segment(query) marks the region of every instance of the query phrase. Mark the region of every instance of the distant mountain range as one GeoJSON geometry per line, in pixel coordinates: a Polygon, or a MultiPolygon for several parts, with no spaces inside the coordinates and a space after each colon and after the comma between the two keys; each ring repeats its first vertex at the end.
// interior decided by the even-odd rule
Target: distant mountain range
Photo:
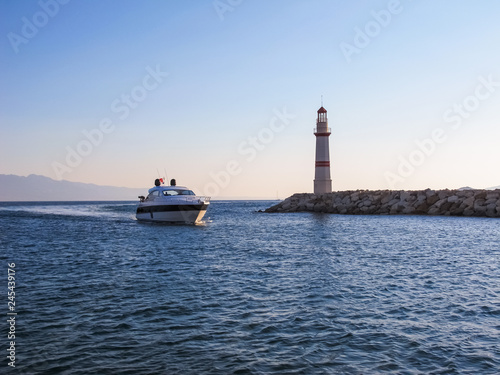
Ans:
{"type": "Polygon", "coordinates": [[[72,182],[63,180],[59,181],[43,176],[32,174],[26,177],[22,176],[0,174],[0,201],[105,201],[136,200],[138,196],[147,194],[147,188],[142,189],[108,186],[102,186],[93,184],[72,182]]]}
{"type": "MultiPolygon", "coordinates": [[[[460,190],[482,190],[480,189],[476,189],[466,186],[468,187],[464,187],[457,189],[460,190]]],[[[483,189],[484,190],[493,190],[500,189],[500,186],[494,186],[496,187],[492,187],[483,189]]]]}

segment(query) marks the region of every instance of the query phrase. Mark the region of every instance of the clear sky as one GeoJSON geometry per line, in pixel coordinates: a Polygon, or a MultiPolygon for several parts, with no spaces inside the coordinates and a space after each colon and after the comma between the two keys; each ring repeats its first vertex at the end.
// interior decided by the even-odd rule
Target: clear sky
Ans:
{"type": "Polygon", "coordinates": [[[332,131],[330,142],[333,189],[409,189],[474,187],[482,188],[500,185],[500,24],[500,2],[493,0],[391,1],[297,0],[174,0],[115,1],[79,0],[0,1],[0,125],[0,174],[40,174],[56,179],[116,186],[149,187],[159,172],[200,193],[220,197],[283,198],[295,192],[313,191],[316,112],[323,101],[332,131]]]}

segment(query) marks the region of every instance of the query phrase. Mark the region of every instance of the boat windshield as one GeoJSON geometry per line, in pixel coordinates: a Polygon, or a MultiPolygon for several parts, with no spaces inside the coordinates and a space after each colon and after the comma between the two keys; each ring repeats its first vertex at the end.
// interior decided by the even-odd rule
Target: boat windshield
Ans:
{"type": "Polygon", "coordinates": [[[189,190],[164,190],[163,193],[165,196],[169,196],[186,195],[195,195],[193,191],[189,190]]]}
{"type": "Polygon", "coordinates": [[[158,191],[154,191],[149,194],[148,195],[146,199],[147,200],[153,200],[158,197],[160,196],[160,192],[158,191]]]}

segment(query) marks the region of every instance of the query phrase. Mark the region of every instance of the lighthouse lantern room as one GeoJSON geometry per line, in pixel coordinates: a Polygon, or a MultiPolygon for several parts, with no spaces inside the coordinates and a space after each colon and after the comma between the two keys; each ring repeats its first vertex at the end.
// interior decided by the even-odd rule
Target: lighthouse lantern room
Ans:
{"type": "Polygon", "coordinates": [[[316,144],[315,177],[314,182],[314,194],[320,194],[332,192],[332,182],[330,172],[329,140],[331,132],[328,126],[327,111],[323,106],[316,112],[318,113],[316,129],[315,128],[316,144]]]}

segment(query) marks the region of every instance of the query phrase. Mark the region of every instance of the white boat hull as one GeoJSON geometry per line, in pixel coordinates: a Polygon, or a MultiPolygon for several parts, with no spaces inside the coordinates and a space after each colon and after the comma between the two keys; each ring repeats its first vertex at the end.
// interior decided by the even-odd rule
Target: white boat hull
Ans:
{"type": "Polygon", "coordinates": [[[209,204],[202,203],[200,204],[175,204],[167,205],[143,204],[138,206],[136,216],[137,220],[154,222],[177,223],[182,223],[193,224],[198,223],[201,221],[205,214],[209,204]]]}

